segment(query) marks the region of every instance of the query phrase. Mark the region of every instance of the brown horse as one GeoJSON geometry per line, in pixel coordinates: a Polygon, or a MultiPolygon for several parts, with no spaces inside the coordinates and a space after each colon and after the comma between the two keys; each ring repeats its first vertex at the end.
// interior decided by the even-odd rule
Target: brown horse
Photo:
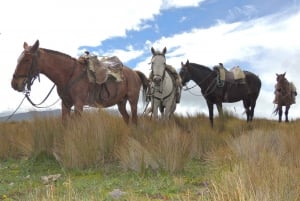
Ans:
{"type": "Polygon", "coordinates": [[[213,70],[205,66],[187,61],[186,64],[181,63],[182,66],[179,73],[181,77],[183,86],[189,81],[193,80],[201,89],[203,95],[206,100],[209,111],[209,117],[212,128],[213,126],[213,108],[214,104],[216,104],[220,117],[223,117],[222,102],[226,102],[231,103],[243,100],[243,104],[246,111],[247,118],[247,122],[252,121],[254,114],[254,110],[261,86],[261,82],[258,76],[248,71],[244,71],[245,77],[245,83],[240,83],[233,81],[228,81],[220,82],[220,74],[215,70],[213,70]]]}
{"type": "Polygon", "coordinates": [[[275,97],[274,104],[277,104],[277,107],[274,112],[276,115],[278,112],[279,117],[278,121],[281,122],[282,120],[282,107],[285,106],[285,122],[289,122],[288,115],[289,110],[291,105],[294,104],[295,104],[295,97],[297,94],[296,89],[292,82],[289,82],[285,77],[286,72],[282,74],[276,74],[276,80],[277,82],[275,86],[275,97]]]}
{"type": "Polygon", "coordinates": [[[87,66],[70,56],[60,52],[41,48],[39,48],[39,42],[38,40],[30,47],[25,41],[23,45],[24,49],[19,58],[11,83],[12,88],[20,92],[25,91],[25,86],[29,92],[30,88],[36,78],[39,77],[39,73],[41,73],[48,77],[56,85],[58,94],[62,101],[62,120],[65,122],[71,111],[72,106],[74,106],[75,114],[81,114],[83,110],[84,105],[107,107],[117,104],[118,109],[126,123],[129,124],[129,115],[126,110],[126,103],[129,102],[131,108],[132,120],[133,124],[137,124],[137,107],[140,89],[143,84],[143,92],[146,92],[148,85],[148,79],[144,74],[138,71],[134,71],[124,65],[123,70],[123,81],[119,82],[106,82],[105,87],[89,82],[87,74],[87,66]],[[98,98],[94,98],[95,93],[99,95],[98,98]]]}

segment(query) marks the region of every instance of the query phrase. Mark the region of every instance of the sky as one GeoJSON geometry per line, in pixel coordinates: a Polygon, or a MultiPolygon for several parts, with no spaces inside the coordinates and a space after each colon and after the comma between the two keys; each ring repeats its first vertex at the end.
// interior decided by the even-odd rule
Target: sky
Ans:
{"type": "MultiPolygon", "coordinates": [[[[108,1],[88,0],[84,1],[74,0],[70,1],[64,0],[41,1],[35,0],[10,0],[0,2],[0,89],[2,100],[0,106],[0,114],[5,115],[9,114],[17,108],[25,94],[13,90],[10,85],[13,73],[17,64],[17,60],[23,49],[23,43],[27,42],[31,46],[38,38],[41,47],[62,52],[77,58],[86,50],[100,56],[118,56],[125,65],[149,75],[150,69],[151,47],[160,50],[167,48],[167,63],[179,70],[182,62],[190,61],[211,67],[222,62],[227,69],[237,65],[258,75],[262,81],[262,86],[255,110],[255,117],[273,119],[278,119],[272,113],[276,106],[273,104],[276,73],[286,73],[286,78],[294,83],[296,87],[300,84],[299,74],[300,52],[300,0],[163,0],[112,0],[108,1]]],[[[191,90],[182,92],[181,102],[177,106],[175,113],[192,115],[201,113],[208,114],[208,109],[199,87],[195,87],[191,90]]],[[[40,82],[36,80],[33,85],[30,96],[33,101],[37,103],[41,102],[50,90],[53,84],[47,77],[41,75],[40,82]]],[[[241,101],[236,103],[224,104],[225,109],[239,117],[246,118],[241,101]]],[[[46,109],[58,109],[61,105],[55,90],[43,106],[54,105],[46,109]]],[[[298,95],[295,103],[290,110],[290,119],[300,118],[300,100],[298,95]]],[[[23,112],[41,110],[33,107],[28,101],[24,101],[17,112],[23,112]]],[[[139,104],[139,113],[143,111],[145,105],[139,104]]],[[[195,83],[191,80],[187,86],[192,87],[195,83]]],[[[217,111],[215,107],[215,116],[217,111]]]]}

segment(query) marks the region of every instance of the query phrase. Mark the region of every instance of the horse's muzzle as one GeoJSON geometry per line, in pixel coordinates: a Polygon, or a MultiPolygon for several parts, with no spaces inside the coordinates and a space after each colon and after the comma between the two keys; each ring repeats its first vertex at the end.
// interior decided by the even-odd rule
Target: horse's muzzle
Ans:
{"type": "Polygon", "coordinates": [[[157,85],[159,85],[161,83],[162,79],[162,77],[160,76],[154,76],[153,78],[153,82],[157,85]]]}
{"type": "Polygon", "coordinates": [[[12,78],[11,85],[14,90],[15,90],[19,92],[23,92],[25,90],[26,80],[27,79],[22,78],[24,79],[18,78],[19,79],[14,78],[13,80],[12,78]]]}

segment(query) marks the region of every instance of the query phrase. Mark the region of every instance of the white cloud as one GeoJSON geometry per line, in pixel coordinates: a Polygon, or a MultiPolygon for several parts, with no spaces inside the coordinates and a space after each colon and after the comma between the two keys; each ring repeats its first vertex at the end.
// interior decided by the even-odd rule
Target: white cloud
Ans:
{"type": "Polygon", "coordinates": [[[228,10],[228,16],[225,18],[230,21],[232,20],[235,20],[241,17],[242,16],[244,16],[249,19],[254,15],[257,14],[257,10],[254,6],[250,5],[244,5],[246,6],[238,7],[233,7],[232,9],[228,10]]]}
{"type": "Polygon", "coordinates": [[[204,0],[183,0],[185,1],[181,0],[163,0],[162,3],[162,9],[176,8],[181,7],[193,7],[193,6],[195,7],[199,5],[200,3],[206,1],[204,0]]]}

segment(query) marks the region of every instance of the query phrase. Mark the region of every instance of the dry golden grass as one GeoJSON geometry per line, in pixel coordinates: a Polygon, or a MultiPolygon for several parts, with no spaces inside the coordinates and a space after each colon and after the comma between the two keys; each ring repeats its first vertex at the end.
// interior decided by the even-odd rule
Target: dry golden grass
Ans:
{"type": "Polygon", "coordinates": [[[62,135],[58,136],[55,143],[55,156],[64,167],[73,168],[84,168],[95,167],[103,164],[104,162],[114,160],[114,153],[116,148],[121,141],[123,137],[128,135],[130,128],[125,124],[121,118],[115,116],[111,116],[104,112],[93,113],[85,113],[80,117],[69,122],[68,126],[63,129],[62,135]]]}
{"type": "MultiPolygon", "coordinates": [[[[176,116],[168,122],[151,121],[146,117],[140,118],[138,126],[126,126],[120,117],[110,115],[104,112],[86,112],[79,118],[73,118],[65,128],[61,125],[60,118],[35,118],[32,122],[0,123],[0,159],[34,156],[44,152],[55,157],[64,168],[87,168],[100,166],[107,162],[118,161],[124,169],[131,169],[139,172],[149,168],[156,170],[164,170],[171,173],[183,171],[187,163],[193,159],[200,159],[210,166],[210,172],[207,176],[207,188],[199,187],[200,194],[196,195],[178,195],[178,199],[185,200],[243,201],[280,200],[291,201],[300,200],[300,119],[289,123],[280,123],[264,119],[255,119],[251,124],[228,115],[222,121],[215,117],[215,128],[210,128],[208,118],[202,115],[191,117],[176,116]]],[[[136,200],[139,196],[129,195],[129,199],[136,200]]],[[[72,197],[81,197],[71,190],[72,197]]]]}
{"type": "Polygon", "coordinates": [[[14,123],[16,122],[12,122],[10,123],[0,123],[0,159],[1,159],[27,157],[32,153],[33,146],[32,148],[33,142],[33,135],[30,128],[30,124],[27,122],[22,122],[14,123]]]}
{"type": "Polygon", "coordinates": [[[183,170],[185,164],[190,158],[190,154],[191,150],[190,148],[192,139],[190,134],[178,128],[174,122],[150,122],[145,120],[141,121],[141,125],[134,129],[133,130],[133,135],[129,136],[128,137],[125,143],[120,146],[117,152],[118,153],[118,157],[122,164],[126,169],[132,169],[138,171],[143,170],[147,168],[158,169],[164,169],[170,172],[175,172],[183,170]]]}
{"type": "Polygon", "coordinates": [[[248,200],[252,201],[267,200],[300,200],[300,149],[299,145],[300,141],[299,125],[299,121],[293,122],[289,124],[279,124],[276,122],[269,122],[262,120],[265,124],[258,120],[250,126],[255,128],[248,131],[243,131],[239,134],[227,139],[227,146],[220,149],[211,154],[208,159],[213,166],[218,166],[220,174],[211,181],[212,185],[210,196],[212,200],[223,201],[248,200]]]}

